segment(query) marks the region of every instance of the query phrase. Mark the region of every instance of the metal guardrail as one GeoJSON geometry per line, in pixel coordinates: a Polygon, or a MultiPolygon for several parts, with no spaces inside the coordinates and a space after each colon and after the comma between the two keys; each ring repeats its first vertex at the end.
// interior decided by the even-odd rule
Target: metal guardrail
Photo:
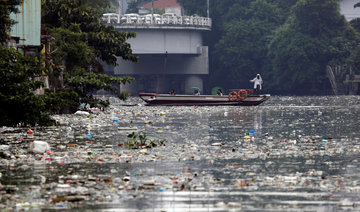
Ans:
{"type": "Polygon", "coordinates": [[[171,25],[184,26],[184,27],[189,26],[195,26],[211,28],[212,23],[210,18],[195,16],[162,16],[157,14],[153,16],[149,15],[141,16],[137,14],[126,14],[122,16],[118,14],[113,13],[103,14],[102,21],[108,24],[120,25],[135,25],[133,26],[140,25],[167,25],[167,26],[171,25]]]}

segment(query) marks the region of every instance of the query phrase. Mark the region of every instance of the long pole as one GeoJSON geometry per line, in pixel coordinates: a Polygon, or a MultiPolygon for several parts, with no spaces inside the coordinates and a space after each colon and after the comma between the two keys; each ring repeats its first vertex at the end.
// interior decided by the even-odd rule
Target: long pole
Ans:
{"type": "Polygon", "coordinates": [[[207,18],[209,18],[209,0],[207,0],[207,18]]]}
{"type": "Polygon", "coordinates": [[[154,23],[154,0],[152,0],[152,6],[151,10],[152,14],[152,20],[154,23]]]}
{"type": "Polygon", "coordinates": [[[165,54],[164,63],[164,67],[162,79],[162,85],[161,92],[165,93],[165,89],[164,91],[165,85],[165,76],[166,72],[167,60],[168,53],[166,50],[165,54]]]}

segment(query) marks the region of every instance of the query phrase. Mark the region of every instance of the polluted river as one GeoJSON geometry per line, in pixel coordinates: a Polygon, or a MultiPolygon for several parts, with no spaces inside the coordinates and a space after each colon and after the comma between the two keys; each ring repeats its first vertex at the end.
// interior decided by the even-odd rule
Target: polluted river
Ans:
{"type": "Polygon", "coordinates": [[[146,106],[138,97],[132,97],[124,103],[111,98],[111,106],[104,111],[92,108],[90,112],[79,111],[75,114],[53,115],[59,125],[49,127],[21,128],[0,127],[0,210],[17,211],[155,211],[338,211],[346,210],[360,211],[360,96],[327,96],[301,97],[275,96],[259,106],[242,107],[230,106],[146,106]]]}

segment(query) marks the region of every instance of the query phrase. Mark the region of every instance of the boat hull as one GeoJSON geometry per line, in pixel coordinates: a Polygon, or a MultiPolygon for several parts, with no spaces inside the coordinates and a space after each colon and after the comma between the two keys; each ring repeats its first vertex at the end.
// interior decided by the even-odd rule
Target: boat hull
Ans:
{"type": "Polygon", "coordinates": [[[171,95],[167,94],[147,93],[139,93],[139,97],[149,105],[215,105],[213,106],[220,105],[247,106],[254,106],[258,105],[262,103],[270,98],[270,94],[258,95],[250,95],[243,100],[230,101],[228,96],[201,95],[200,96],[192,95],[171,95]]]}

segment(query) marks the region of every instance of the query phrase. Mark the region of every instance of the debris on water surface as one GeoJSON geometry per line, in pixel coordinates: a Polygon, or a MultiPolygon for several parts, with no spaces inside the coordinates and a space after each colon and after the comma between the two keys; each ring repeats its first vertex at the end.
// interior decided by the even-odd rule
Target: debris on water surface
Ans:
{"type": "Polygon", "coordinates": [[[75,115],[79,115],[88,116],[90,115],[90,113],[86,111],[77,111],[76,110],[75,115]]]}
{"type": "Polygon", "coordinates": [[[302,107],[305,103],[290,97],[278,97],[276,105],[253,107],[185,107],[179,106],[145,107],[132,102],[130,107],[113,104],[104,111],[94,109],[89,112],[54,116],[59,125],[46,128],[35,127],[30,134],[26,128],[0,128],[0,135],[0,189],[2,202],[0,208],[6,210],[26,210],[30,208],[58,209],[95,206],[99,208],[123,207],[130,210],[141,210],[141,205],[148,204],[159,210],[165,210],[163,202],[169,200],[180,207],[189,203],[193,209],[199,203],[213,209],[224,210],[305,210],[310,208],[322,210],[323,205],[327,205],[328,209],[359,210],[360,190],[358,174],[360,165],[359,126],[355,117],[360,112],[359,106],[321,106],[302,107]],[[129,140],[133,146],[129,148],[129,140]]]}
{"type": "Polygon", "coordinates": [[[48,143],[43,141],[38,141],[36,140],[31,143],[30,143],[29,147],[29,151],[31,152],[38,153],[45,153],[46,151],[50,151],[50,147],[48,143]]]}

